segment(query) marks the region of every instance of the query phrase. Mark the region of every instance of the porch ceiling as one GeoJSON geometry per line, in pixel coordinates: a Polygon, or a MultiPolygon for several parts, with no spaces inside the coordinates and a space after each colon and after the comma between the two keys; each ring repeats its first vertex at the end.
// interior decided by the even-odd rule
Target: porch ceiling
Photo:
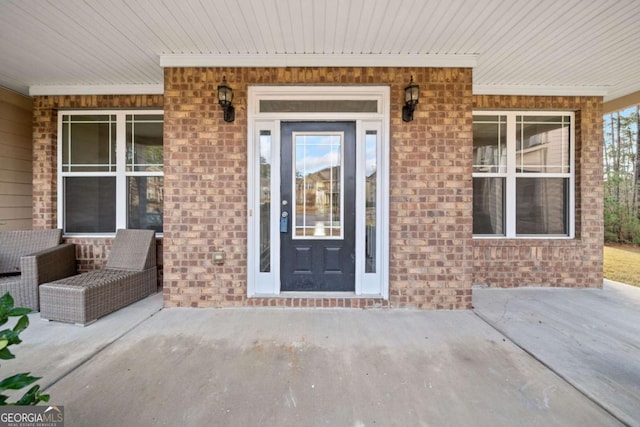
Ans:
{"type": "Polygon", "coordinates": [[[457,0],[151,0],[62,0],[40,1],[7,0],[0,2],[0,85],[24,94],[162,92],[162,65],[190,64],[243,65],[343,65],[394,66],[453,65],[474,66],[474,93],[577,94],[603,95],[609,100],[640,90],[640,1],[634,0],[457,0]]]}

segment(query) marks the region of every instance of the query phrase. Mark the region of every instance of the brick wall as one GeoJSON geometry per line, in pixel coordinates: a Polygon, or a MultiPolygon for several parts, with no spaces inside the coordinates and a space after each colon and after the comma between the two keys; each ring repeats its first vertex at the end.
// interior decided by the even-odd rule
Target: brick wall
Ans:
{"type": "MultiPolygon", "coordinates": [[[[33,204],[34,228],[56,227],[57,109],[165,107],[165,199],[163,252],[165,305],[194,307],[255,305],[264,306],[471,308],[471,283],[502,287],[532,285],[565,286],[602,286],[602,163],[601,98],[587,97],[472,96],[471,69],[340,68],[170,68],[165,70],[165,96],[40,96],[34,98],[34,177],[33,204]],[[247,87],[252,84],[364,84],[391,85],[390,165],[390,299],[346,299],[246,298],[247,274],[247,87]],[[576,111],[576,240],[472,240],[472,183],[471,179],[472,133],[472,109],[547,109],[576,111]],[[400,120],[404,89],[411,74],[421,87],[421,97],[413,122],[405,123],[400,120]],[[224,75],[234,91],[235,123],[225,123],[214,91],[224,75]],[[221,267],[210,262],[214,247],[227,252],[227,260],[221,267]]],[[[112,240],[97,239],[67,239],[77,244],[80,271],[101,267],[105,263],[112,240]]]]}
{"type": "Polygon", "coordinates": [[[598,97],[544,97],[522,96],[473,96],[474,109],[564,110],[576,112],[576,136],[575,147],[576,189],[576,238],[572,240],[553,240],[477,239],[473,241],[473,283],[495,287],[542,286],[601,287],[603,275],[602,260],[603,231],[602,120],[602,99],[598,97]]]}
{"type": "MultiPolygon", "coordinates": [[[[33,228],[57,228],[57,119],[58,111],[62,109],[70,109],[163,108],[163,95],[125,95],[121,96],[113,95],[104,96],[92,95],[77,96],[34,96],[33,120],[33,228]]],[[[85,238],[83,239],[65,239],[69,242],[76,244],[76,255],[78,262],[79,271],[86,271],[102,267],[106,261],[113,239],[95,238],[85,238]]],[[[158,241],[159,247],[162,247],[161,241],[158,241]]],[[[159,278],[163,277],[160,271],[159,278]]]]}
{"type": "Polygon", "coordinates": [[[194,307],[244,305],[327,306],[379,306],[433,308],[468,308],[471,304],[472,261],[471,144],[472,81],[470,69],[337,68],[170,68],[165,70],[165,283],[165,305],[194,307]],[[390,300],[259,298],[247,300],[247,216],[247,87],[252,84],[366,84],[391,85],[390,255],[390,300]],[[401,121],[402,92],[412,74],[421,88],[421,99],[412,123],[401,121]],[[215,92],[224,75],[234,91],[235,123],[224,123],[215,92]],[[223,266],[212,265],[211,254],[215,247],[223,248],[228,255],[223,266]]]}

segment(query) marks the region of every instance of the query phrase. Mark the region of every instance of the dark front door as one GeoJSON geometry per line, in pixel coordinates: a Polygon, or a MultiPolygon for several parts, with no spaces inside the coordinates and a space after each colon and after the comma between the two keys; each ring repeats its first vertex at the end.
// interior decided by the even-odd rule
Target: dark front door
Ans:
{"type": "Polygon", "coordinates": [[[280,225],[281,237],[281,291],[355,291],[355,171],[356,165],[355,122],[283,122],[281,130],[281,211],[280,225]]]}

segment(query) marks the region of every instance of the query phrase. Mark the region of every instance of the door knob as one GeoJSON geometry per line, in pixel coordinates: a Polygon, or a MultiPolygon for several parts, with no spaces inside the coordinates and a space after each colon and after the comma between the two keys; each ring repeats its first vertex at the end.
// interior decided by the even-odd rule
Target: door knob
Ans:
{"type": "Polygon", "coordinates": [[[280,232],[283,233],[287,233],[288,231],[288,212],[284,211],[281,213],[280,226],[280,232]]]}

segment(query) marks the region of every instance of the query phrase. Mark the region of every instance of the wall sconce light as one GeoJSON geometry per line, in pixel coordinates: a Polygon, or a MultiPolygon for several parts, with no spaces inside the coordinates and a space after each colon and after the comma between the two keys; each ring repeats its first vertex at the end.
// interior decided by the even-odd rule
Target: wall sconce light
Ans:
{"type": "Polygon", "coordinates": [[[404,122],[408,122],[413,120],[413,115],[416,105],[419,101],[419,86],[413,82],[413,77],[412,75],[408,86],[404,90],[405,100],[405,104],[402,109],[402,117],[404,122]]]}
{"type": "Polygon", "coordinates": [[[232,105],[233,95],[233,91],[227,84],[226,79],[226,75],[223,78],[222,84],[218,85],[217,90],[217,94],[219,102],[224,112],[224,122],[233,122],[235,118],[235,109],[232,105]]]}

